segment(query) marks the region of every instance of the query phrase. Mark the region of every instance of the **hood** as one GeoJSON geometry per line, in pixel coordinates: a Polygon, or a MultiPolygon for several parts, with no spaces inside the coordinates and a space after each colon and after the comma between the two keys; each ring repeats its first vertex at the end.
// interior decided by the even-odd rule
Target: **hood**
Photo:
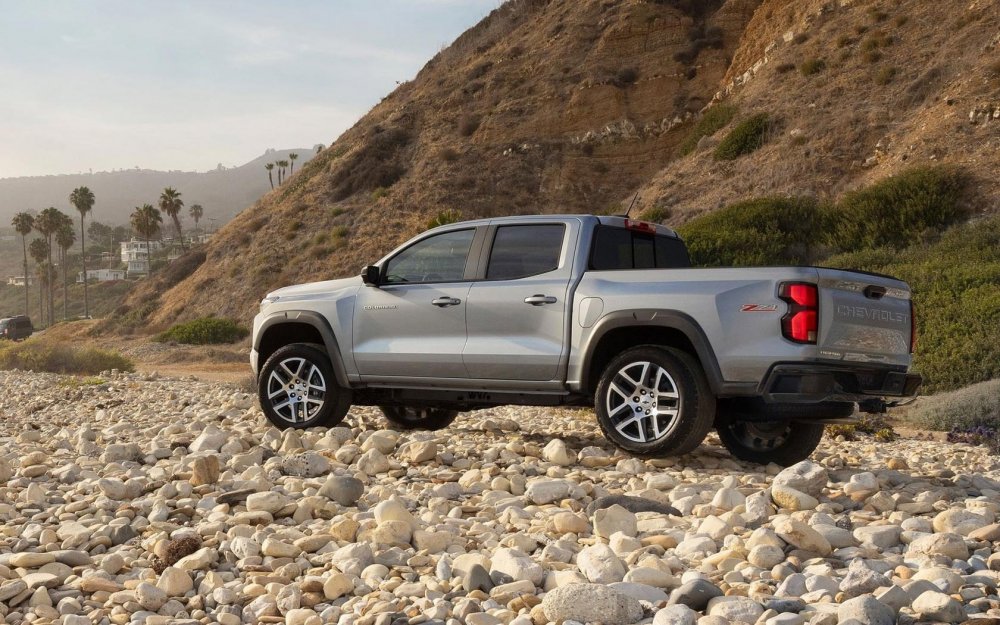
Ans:
{"type": "Polygon", "coordinates": [[[308,300],[312,299],[327,298],[347,288],[357,288],[362,286],[362,279],[358,276],[348,278],[300,284],[281,288],[267,294],[266,299],[276,302],[308,300]]]}

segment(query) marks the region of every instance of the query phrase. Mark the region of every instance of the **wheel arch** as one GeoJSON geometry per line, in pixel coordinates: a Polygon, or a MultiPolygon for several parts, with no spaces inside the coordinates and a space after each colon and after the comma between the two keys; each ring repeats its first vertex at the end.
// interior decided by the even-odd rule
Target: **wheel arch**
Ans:
{"type": "Polygon", "coordinates": [[[282,311],[266,318],[262,323],[256,335],[253,348],[257,351],[259,362],[264,363],[270,355],[283,346],[295,343],[312,343],[322,346],[328,357],[338,383],[348,389],[350,385],[342,359],[339,344],[328,321],[319,314],[312,311],[282,311]]]}
{"type": "Polygon", "coordinates": [[[582,367],[583,377],[583,388],[589,393],[594,393],[604,368],[617,354],[629,348],[640,345],[657,345],[679,349],[694,357],[705,374],[712,392],[718,395],[723,391],[725,384],[716,356],[705,333],[693,318],[679,311],[639,310],[613,313],[604,317],[597,325],[590,341],[582,367]]]}

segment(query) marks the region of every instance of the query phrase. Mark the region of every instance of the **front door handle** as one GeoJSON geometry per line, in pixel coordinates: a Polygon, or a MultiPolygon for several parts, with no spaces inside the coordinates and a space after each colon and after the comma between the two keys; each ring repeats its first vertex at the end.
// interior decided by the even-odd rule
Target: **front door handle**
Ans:
{"type": "Polygon", "coordinates": [[[539,306],[545,304],[552,304],[557,302],[557,298],[552,296],[548,296],[541,294],[537,294],[525,298],[524,301],[525,303],[530,304],[534,306],[539,306]]]}
{"type": "Polygon", "coordinates": [[[461,304],[461,300],[456,298],[446,297],[443,297],[432,300],[432,304],[439,307],[444,307],[455,306],[461,304]]]}

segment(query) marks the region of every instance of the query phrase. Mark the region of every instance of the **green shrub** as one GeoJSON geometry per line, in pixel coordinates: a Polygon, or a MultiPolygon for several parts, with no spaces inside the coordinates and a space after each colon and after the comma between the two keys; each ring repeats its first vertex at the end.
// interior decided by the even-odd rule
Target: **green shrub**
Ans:
{"type": "Polygon", "coordinates": [[[679,146],[678,153],[682,156],[689,154],[694,151],[702,137],[711,136],[728,124],[735,116],[737,110],[736,106],[725,104],[717,104],[706,110],[679,146]]]}
{"type": "Polygon", "coordinates": [[[459,221],[461,219],[461,215],[458,211],[451,209],[440,212],[434,217],[427,222],[427,228],[429,229],[459,221]]]}
{"type": "Polygon", "coordinates": [[[804,61],[799,67],[800,73],[805,76],[811,76],[820,72],[826,68],[826,64],[825,60],[818,58],[814,58],[804,61]]]}
{"type": "Polygon", "coordinates": [[[740,122],[728,133],[715,149],[714,155],[717,160],[734,160],[743,155],[751,153],[763,146],[772,127],[773,123],[768,114],[764,113],[758,113],[740,122]]]}
{"type": "Polygon", "coordinates": [[[908,423],[920,428],[942,431],[949,431],[955,429],[969,429],[980,426],[990,427],[1000,430],[1000,379],[993,379],[950,392],[920,399],[906,414],[905,418],[908,423]]]}
{"type": "Polygon", "coordinates": [[[669,208],[662,206],[653,206],[641,212],[639,218],[644,221],[657,223],[661,223],[671,217],[672,213],[669,208]]]}
{"type": "Polygon", "coordinates": [[[848,194],[839,202],[836,223],[832,234],[836,248],[846,251],[884,247],[901,248],[921,241],[927,232],[935,233],[968,216],[963,200],[967,177],[958,170],[945,167],[920,167],[910,169],[860,190],[848,194]]]}
{"type": "Polygon", "coordinates": [[[247,336],[249,330],[230,319],[211,317],[206,317],[175,325],[155,338],[158,342],[174,342],[186,344],[217,344],[232,343],[247,336]]]}
{"type": "Polygon", "coordinates": [[[906,281],[912,289],[916,312],[918,338],[913,368],[924,376],[923,392],[931,393],[959,388],[982,381],[1000,377],[1000,217],[995,216],[951,228],[936,243],[915,245],[901,251],[887,248],[841,255],[823,261],[825,265],[870,271],[894,276],[906,281]]]}
{"type": "Polygon", "coordinates": [[[18,369],[39,372],[80,375],[94,375],[113,369],[130,372],[134,370],[134,364],[128,359],[115,352],[87,347],[74,347],[66,344],[49,342],[42,338],[33,338],[23,342],[0,345],[0,369],[18,369]]]}
{"type": "Polygon", "coordinates": [[[347,236],[349,232],[348,226],[341,225],[339,226],[335,226],[331,231],[331,236],[335,239],[341,239],[347,236]]]}
{"type": "Polygon", "coordinates": [[[688,247],[694,265],[721,266],[738,266],[803,264],[811,262],[822,250],[818,249],[816,233],[824,230],[829,211],[812,199],[775,197],[751,200],[735,204],[691,221],[679,229],[688,247]]]}
{"type": "Polygon", "coordinates": [[[376,202],[387,195],[389,190],[384,187],[380,186],[371,192],[371,201],[376,202]]]}

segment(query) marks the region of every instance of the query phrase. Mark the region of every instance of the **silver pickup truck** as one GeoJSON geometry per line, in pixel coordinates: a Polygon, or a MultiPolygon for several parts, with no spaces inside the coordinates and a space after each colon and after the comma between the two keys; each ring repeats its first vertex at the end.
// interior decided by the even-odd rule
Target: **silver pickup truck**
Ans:
{"type": "Polygon", "coordinates": [[[644,457],[683,454],[696,448],[714,426],[727,449],[739,459],[788,465],[810,456],[822,437],[824,424],[850,419],[857,409],[874,413],[917,393],[921,376],[908,372],[914,340],[913,310],[907,283],[885,276],[817,267],[692,268],[684,242],[669,228],[621,217],[573,216],[522,216],[455,223],[430,230],[405,243],[357,277],[281,288],[265,296],[253,325],[252,363],[264,414],[278,427],[334,426],[343,419],[351,405],[377,405],[396,428],[446,428],[460,412],[499,405],[594,406],[601,430],[616,447],[644,457]]]}

